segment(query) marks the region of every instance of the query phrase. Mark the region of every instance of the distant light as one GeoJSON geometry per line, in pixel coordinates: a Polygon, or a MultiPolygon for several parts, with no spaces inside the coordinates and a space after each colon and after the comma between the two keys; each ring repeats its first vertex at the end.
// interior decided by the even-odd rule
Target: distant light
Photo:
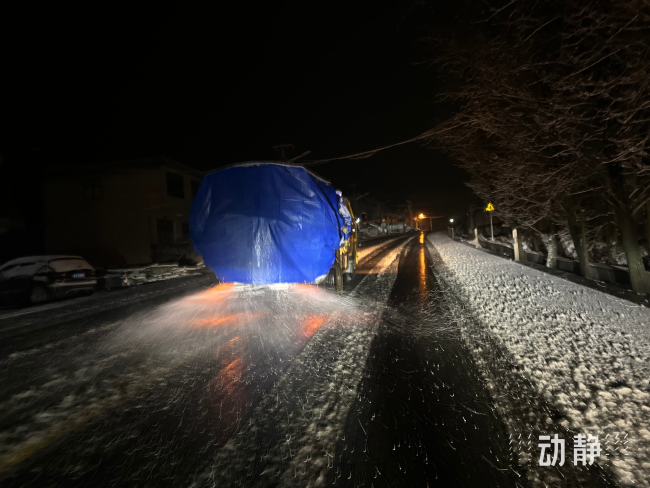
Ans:
{"type": "Polygon", "coordinates": [[[359,219],[358,217],[356,220],[357,223],[360,223],[361,221],[360,217],[359,219]]]}
{"type": "Polygon", "coordinates": [[[454,219],[452,218],[448,220],[451,222],[449,223],[453,223],[454,221],[454,219]]]}
{"type": "Polygon", "coordinates": [[[420,220],[421,219],[425,218],[425,217],[421,212],[419,215],[420,220]]]}

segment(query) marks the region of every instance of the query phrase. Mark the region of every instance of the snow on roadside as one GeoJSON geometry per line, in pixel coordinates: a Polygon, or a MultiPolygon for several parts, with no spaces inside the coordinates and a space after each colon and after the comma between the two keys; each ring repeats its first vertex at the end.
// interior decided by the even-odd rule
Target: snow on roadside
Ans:
{"type": "MultiPolygon", "coordinates": [[[[445,234],[437,233],[427,237],[442,260],[436,269],[483,329],[507,350],[513,361],[542,397],[559,411],[562,426],[578,433],[598,435],[604,445],[604,437],[628,434],[629,446],[599,463],[605,470],[613,474],[618,483],[627,486],[650,486],[650,310],[579,285],[483,252],[449,239],[445,234]]],[[[573,463],[572,452],[567,449],[567,464],[573,463]]]]}
{"type": "Polygon", "coordinates": [[[332,466],[336,444],[342,434],[349,409],[355,400],[373,338],[397,275],[398,257],[409,239],[387,254],[364,279],[350,295],[342,298],[341,312],[332,315],[287,369],[250,418],[218,453],[208,469],[194,481],[193,486],[261,486],[276,485],[322,486],[327,472],[332,466]]]}
{"type": "Polygon", "coordinates": [[[373,243],[372,241],[368,243],[363,242],[363,241],[359,243],[360,245],[357,252],[359,260],[366,259],[364,258],[373,252],[378,249],[393,242],[392,238],[391,239],[383,240],[377,243],[373,243]]]}
{"type": "Polygon", "coordinates": [[[107,276],[123,276],[127,278],[130,285],[136,285],[172,279],[199,272],[206,267],[202,264],[194,266],[180,266],[177,264],[152,264],[147,266],[119,269],[117,268],[108,270],[107,276]]]}

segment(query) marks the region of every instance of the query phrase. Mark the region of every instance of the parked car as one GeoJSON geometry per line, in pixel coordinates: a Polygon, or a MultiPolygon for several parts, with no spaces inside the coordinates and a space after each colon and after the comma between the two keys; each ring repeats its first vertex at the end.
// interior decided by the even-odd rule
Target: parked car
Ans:
{"type": "Polygon", "coordinates": [[[24,302],[39,303],[52,299],[81,294],[90,294],[94,293],[97,282],[95,278],[95,270],[86,260],[78,256],[60,256],[37,256],[25,257],[12,260],[0,266],[0,301],[9,304],[24,302]]]}

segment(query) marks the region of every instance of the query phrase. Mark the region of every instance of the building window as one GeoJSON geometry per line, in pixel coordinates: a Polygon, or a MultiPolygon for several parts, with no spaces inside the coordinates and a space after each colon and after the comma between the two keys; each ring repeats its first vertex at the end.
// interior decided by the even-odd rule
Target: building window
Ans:
{"type": "Polygon", "coordinates": [[[170,245],[174,243],[174,226],[172,221],[164,220],[157,220],[157,240],[159,246],[170,245]]]}
{"type": "Polygon", "coordinates": [[[182,223],[182,238],[184,242],[189,242],[190,238],[189,229],[189,224],[187,223],[182,223]]]}
{"type": "Polygon", "coordinates": [[[195,180],[191,180],[191,187],[192,197],[194,198],[198,192],[200,186],[200,182],[195,180]]]}
{"type": "Polygon", "coordinates": [[[166,173],[167,193],[170,196],[184,199],[184,181],[183,176],[177,173],[168,172],[166,173]]]}
{"type": "Polygon", "coordinates": [[[98,200],[102,198],[102,188],[100,182],[96,181],[90,181],[84,183],[84,194],[86,200],[98,200]]]}

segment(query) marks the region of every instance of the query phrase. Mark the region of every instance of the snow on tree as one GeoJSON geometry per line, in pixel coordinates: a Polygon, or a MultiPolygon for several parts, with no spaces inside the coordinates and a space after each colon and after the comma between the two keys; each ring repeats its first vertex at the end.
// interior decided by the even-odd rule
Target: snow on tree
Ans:
{"type": "Polygon", "coordinates": [[[570,230],[584,275],[589,276],[589,236],[612,222],[616,224],[626,255],[633,287],[639,293],[650,293],[650,274],[645,270],[640,246],[642,214],[650,209],[650,165],[648,161],[650,130],[650,45],[645,41],[650,35],[650,3],[646,0],[586,2],[516,0],[494,5],[488,17],[468,25],[469,32],[461,32],[443,44],[441,63],[452,73],[459,75],[456,85],[460,87],[447,95],[461,105],[460,112],[433,130],[429,143],[449,152],[473,176],[470,185],[479,196],[494,203],[503,218],[518,225],[549,233],[557,224],[570,230]]]}

